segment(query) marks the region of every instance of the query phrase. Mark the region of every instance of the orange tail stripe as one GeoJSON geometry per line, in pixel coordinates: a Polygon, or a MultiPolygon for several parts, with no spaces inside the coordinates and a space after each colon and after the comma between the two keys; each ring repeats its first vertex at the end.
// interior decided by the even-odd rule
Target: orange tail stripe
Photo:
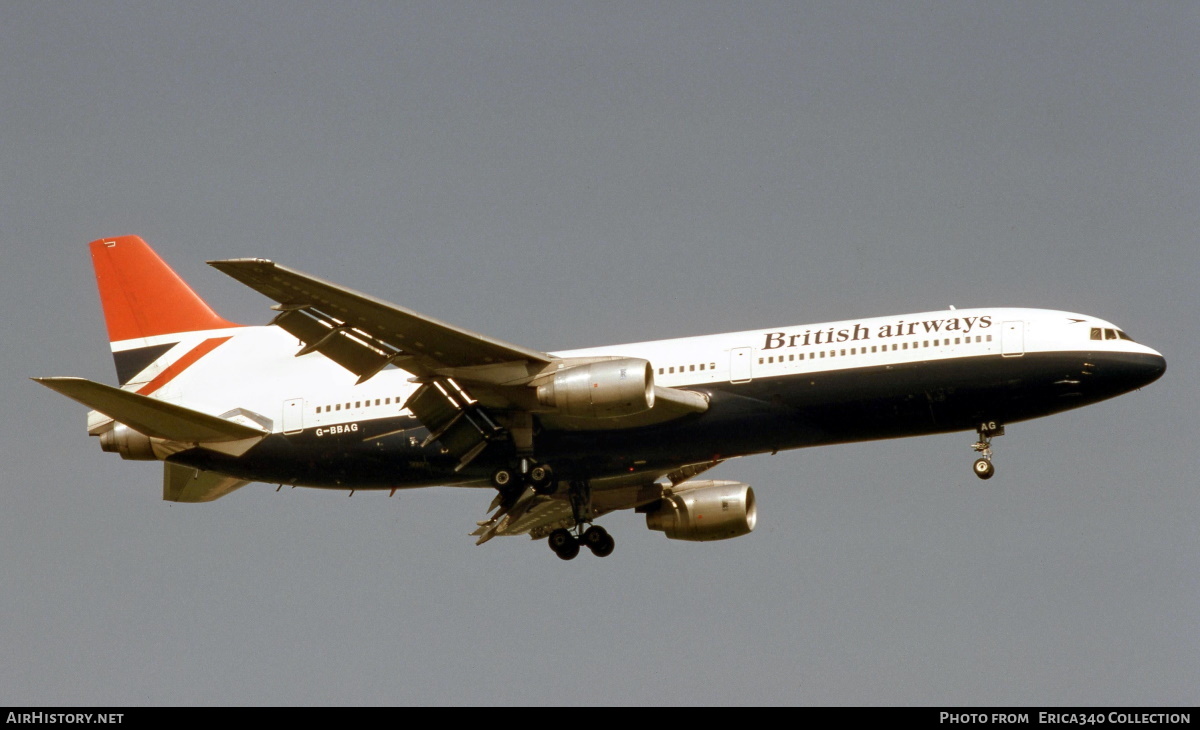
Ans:
{"type": "Polygon", "coordinates": [[[207,339],[169,366],[161,373],[136,392],[141,395],[148,395],[162,387],[172,380],[197,361],[220,345],[232,338],[232,336],[207,339]]]}

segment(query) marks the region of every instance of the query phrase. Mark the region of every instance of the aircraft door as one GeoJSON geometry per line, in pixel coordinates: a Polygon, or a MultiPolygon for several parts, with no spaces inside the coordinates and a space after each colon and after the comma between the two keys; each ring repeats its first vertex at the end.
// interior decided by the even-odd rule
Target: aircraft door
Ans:
{"type": "Polygon", "coordinates": [[[730,353],[730,383],[742,383],[749,382],[752,378],[752,348],[749,347],[733,348],[730,353]]]}
{"type": "Polygon", "coordinates": [[[304,400],[300,398],[286,400],[283,404],[282,423],[282,429],[285,434],[297,433],[303,430],[303,406],[304,400]]]}
{"type": "Polygon", "coordinates": [[[1007,321],[1003,323],[1002,342],[1002,355],[1005,357],[1018,357],[1024,355],[1024,321],[1007,321]]]}

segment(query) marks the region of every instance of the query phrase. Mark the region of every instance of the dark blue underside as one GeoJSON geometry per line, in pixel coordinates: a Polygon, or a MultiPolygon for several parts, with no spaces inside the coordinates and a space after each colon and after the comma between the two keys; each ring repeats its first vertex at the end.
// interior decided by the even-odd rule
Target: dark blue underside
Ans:
{"type": "MultiPolygon", "coordinates": [[[[1165,368],[1162,357],[1127,353],[1052,353],[1015,357],[989,356],[761,378],[743,384],[714,384],[689,388],[710,396],[709,412],[650,427],[615,431],[545,431],[535,435],[536,458],[552,465],[561,479],[599,478],[634,472],[662,472],[685,464],[800,447],[971,430],[984,420],[1007,424],[1060,412],[1110,398],[1148,384],[1160,376],[1165,368]]],[[[358,422],[358,432],[318,436],[313,428],[291,435],[272,435],[240,459],[198,449],[173,456],[171,460],[256,481],[320,487],[365,489],[480,483],[513,457],[510,442],[494,443],[462,473],[453,471],[457,461],[434,444],[424,450],[419,447],[428,432],[413,418],[399,416],[358,422]]]]}

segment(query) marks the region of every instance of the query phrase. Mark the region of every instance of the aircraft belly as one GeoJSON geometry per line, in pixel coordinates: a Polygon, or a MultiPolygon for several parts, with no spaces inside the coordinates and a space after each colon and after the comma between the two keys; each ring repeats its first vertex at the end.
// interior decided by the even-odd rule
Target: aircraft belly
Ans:
{"type": "MultiPolygon", "coordinates": [[[[691,387],[711,399],[708,411],[654,426],[604,431],[541,431],[536,438],[537,458],[553,465],[561,478],[595,478],[642,472],[659,474],[682,465],[751,454],[811,446],[969,430],[983,420],[1011,423],[1076,408],[1129,391],[1157,377],[1156,363],[1130,354],[1076,352],[1072,353],[1027,353],[1018,359],[996,356],[920,362],[758,378],[749,382],[691,387]]],[[[240,459],[198,449],[172,456],[172,461],[257,481],[319,487],[375,489],[446,485],[486,486],[491,473],[510,459],[510,443],[504,440],[486,448],[467,468],[456,471],[459,460],[443,451],[437,442],[422,448],[428,430],[412,417],[391,417],[270,436],[240,459]]]]}

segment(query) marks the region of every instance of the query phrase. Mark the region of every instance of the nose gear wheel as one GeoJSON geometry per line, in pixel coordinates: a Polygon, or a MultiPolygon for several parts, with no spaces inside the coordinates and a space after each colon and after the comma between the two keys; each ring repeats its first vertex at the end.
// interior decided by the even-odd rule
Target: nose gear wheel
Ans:
{"type": "Polygon", "coordinates": [[[991,447],[992,438],[1004,435],[1004,426],[993,421],[981,423],[976,428],[980,440],[972,444],[972,449],[981,455],[972,465],[974,472],[977,477],[984,480],[990,479],[995,473],[995,467],[992,462],[993,453],[991,447]]]}

